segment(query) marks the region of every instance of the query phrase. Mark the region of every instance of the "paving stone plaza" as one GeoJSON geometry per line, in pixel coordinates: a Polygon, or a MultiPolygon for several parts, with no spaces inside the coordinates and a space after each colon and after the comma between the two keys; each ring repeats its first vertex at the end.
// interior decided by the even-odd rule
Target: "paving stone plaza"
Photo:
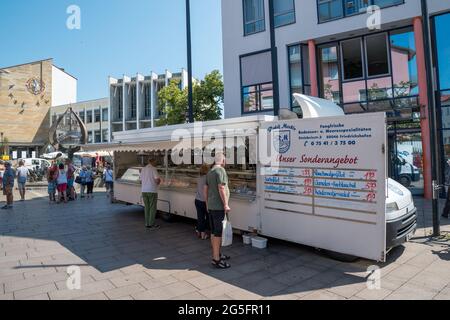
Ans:
{"type": "MultiPolygon", "coordinates": [[[[432,241],[425,237],[430,231],[430,204],[417,199],[421,227],[411,242],[392,251],[386,263],[378,264],[381,269],[381,287],[372,291],[367,284],[367,268],[376,262],[364,260],[348,263],[333,260],[310,248],[270,239],[267,249],[262,250],[243,245],[241,237],[236,235],[233,245],[225,252],[233,257],[230,261],[232,268],[227,270],[213,269],[210,265],[210,246],[208,241],[199,240],[195,237],[193,221],[179,219],[171,223],[159,222],[162,226],[161,230],[149,231],[143,227],[143,210],[139,207],[110,203],[102,190],[98,190],[94,199],[78,201],[63,205],[49,204],[44,189],[29,190],[27,202],[16,202],[13,210],[0,212],[0,299],[10,300],[37,299],[50,300],[89,299],[99,300],[132,299],[136,300],[159,299],[167,300],[214,299],[224,300],[233,299],[375,299],[450,299],[450,254],[448,250],[449,243],[445,237],[432,241]],[[72,291],[68,285],[68,270],[69,266],[79,266],[81,273],[81,289],[72,291]]],[[[447,221],[442,221],[445,235],[447,221]]]]}

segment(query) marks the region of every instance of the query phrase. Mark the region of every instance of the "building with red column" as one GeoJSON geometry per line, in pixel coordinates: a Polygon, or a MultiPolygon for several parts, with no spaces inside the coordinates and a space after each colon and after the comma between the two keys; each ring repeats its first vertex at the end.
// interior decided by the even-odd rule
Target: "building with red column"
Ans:
{"type": "Polygon", "coordinates": [[[450,155],[450,111],[450,69],[450,42],[445,35],[450,26],[450,1],[428,0],[432,30],[433,56],[434,92],[428,92],[425,61],[428,50],[424,45],[421,0],[222,0],[222,10],[225,98],[225,117],[229,118],[257,113],[274,114],[280,108],[289,108],[301,115],[301,110],[291,95],[295,92],[330,99],[340,105],[347,114],[371,112],[386,112],[388,117],[388,129],[389,175],[411,189],[414,194],[431,198],[431,170],[430,131],[428,95],[436,96],[437,114],[439,135],[440,175],[444,182],[446,170],[450,178],[450,163],[446,163],[450,155]],[[278,75],[272,73],[273,63],[277,63],[278,75]],[[275,16],[271,25],[269,13],[275,16]],[[274,91],[279,93],[278,99],[274,99],[274,91]]]}

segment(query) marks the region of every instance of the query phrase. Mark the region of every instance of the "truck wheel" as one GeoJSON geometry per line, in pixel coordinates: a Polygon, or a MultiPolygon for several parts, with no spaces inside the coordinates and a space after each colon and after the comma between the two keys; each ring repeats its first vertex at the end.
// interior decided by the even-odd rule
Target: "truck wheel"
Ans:
{"type": "Polygon", "coordinates": [[[408,176],[402,175],[404,176],[400,176],[399,181],[399,183],[403,185],[403,186],[407,188],[411,186],[411,178],[408,176]]]}
{"type": "Polygon", "coordinates": [[[358,260],[360,258],[355,256],[340,253],[328,250],[323,250],[323,251],[329,258],[342,262],[354,262],[358,260]]]}

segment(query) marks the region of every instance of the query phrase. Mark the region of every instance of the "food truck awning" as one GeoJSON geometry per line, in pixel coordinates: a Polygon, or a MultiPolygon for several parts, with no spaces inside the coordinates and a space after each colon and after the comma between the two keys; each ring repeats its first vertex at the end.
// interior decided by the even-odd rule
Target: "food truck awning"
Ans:
{"type": "Polygon", "coordinates": [[[211,141],[204,141],[200,138],[196,139],[192,139],[183,140],[182,142],[178,141],[162,141],[139,143],[116,143],[104,144],[82,145],[81,147],[84,152],[105,152],[109,153],[114,152],[136,152],[140,151],[144,152],[172,150],[176,148],[185,149],[189,149],[192,147],[196,148],[201,147],[205,147],[211,144],[211,141]]]}

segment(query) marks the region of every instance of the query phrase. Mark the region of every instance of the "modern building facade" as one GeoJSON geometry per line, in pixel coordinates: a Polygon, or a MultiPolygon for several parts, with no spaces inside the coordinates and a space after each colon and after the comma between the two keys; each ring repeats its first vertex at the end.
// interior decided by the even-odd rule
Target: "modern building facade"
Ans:
{"type": "Polygon", "coordinates": [[[40,155],[48,141],[50,109],[53,105],[75,103],[77,99],[77,79],[62,69],[55,66],[52,59],[47,59],[9,67],[0,68],[0,132],[3,140],[8,140],[9,157],[13,159],[30,157],[40,155]]]}
{"type": "MultiPolygon", "coordinates": [[[[111,137],[109,129],[110,127],[109,109],[110,107],[109,98],[101,98],[103,99],[98,99],[63,105],[55,106],[50,109],[50,117],[51,121],[50,126],[52,126],[58,119],[62,115],[71,107],[72,111],[77,114],[86,126],[88,137],[88,144],[107,143],[111,141],[111,137]]],[[[62,121],[70,121],[70,117],[69,119],[65,119],[62,121]]]]}
{"type": "Polygon", "coordinates": [[[431,198],[431,173],[428,104],[428,95],[436,94],[439,113],[443,112],[444,121],[438,121],[442,138],[446,144],[441,145],[441,154],[450,156],[450,115],[444,107],[450,107],[450,69],[449,65],[450,43],[445,33],[450,26],[450,1],[428,0],[428,4],[433,32],[434,63],[436,72],[436,92],[428,92],[427,84],[421,0],[273,0],[273,8],[268,0],[222,0],[225,101],[225,118],[256,113],[277,114],[278,108],[289,108],[297,112],[301,112],[292,97],[292,93],[302,93],[332,100],[341,106],[347,114],[382,111],[387,112],[389,121],[388,126],[390,164],[389,171],[390,176],[408,186],[416,193],[424,193],[427,198],[431,198]],[[379,11],[373,9],[378,5],[379,11]]]}
{"type": "Polygon", "coordinates": [[[159,75],[153,72],[146,76],[138,74],[134,77],[129,77],[124,75],[122,79],[109,78],[110,100],[111,105],[110,112],[110,133],[125,131],[143,129],[154,127],[158,119],[164,115],[160,111],[158,104],[158,94],[160,90],[168,85],[171,80],[178,80],[180,88],[182,91],[188,86],[188,74],[186,70],[182,69],[180,73],[172,73],[169,71],[159,75]]]}

